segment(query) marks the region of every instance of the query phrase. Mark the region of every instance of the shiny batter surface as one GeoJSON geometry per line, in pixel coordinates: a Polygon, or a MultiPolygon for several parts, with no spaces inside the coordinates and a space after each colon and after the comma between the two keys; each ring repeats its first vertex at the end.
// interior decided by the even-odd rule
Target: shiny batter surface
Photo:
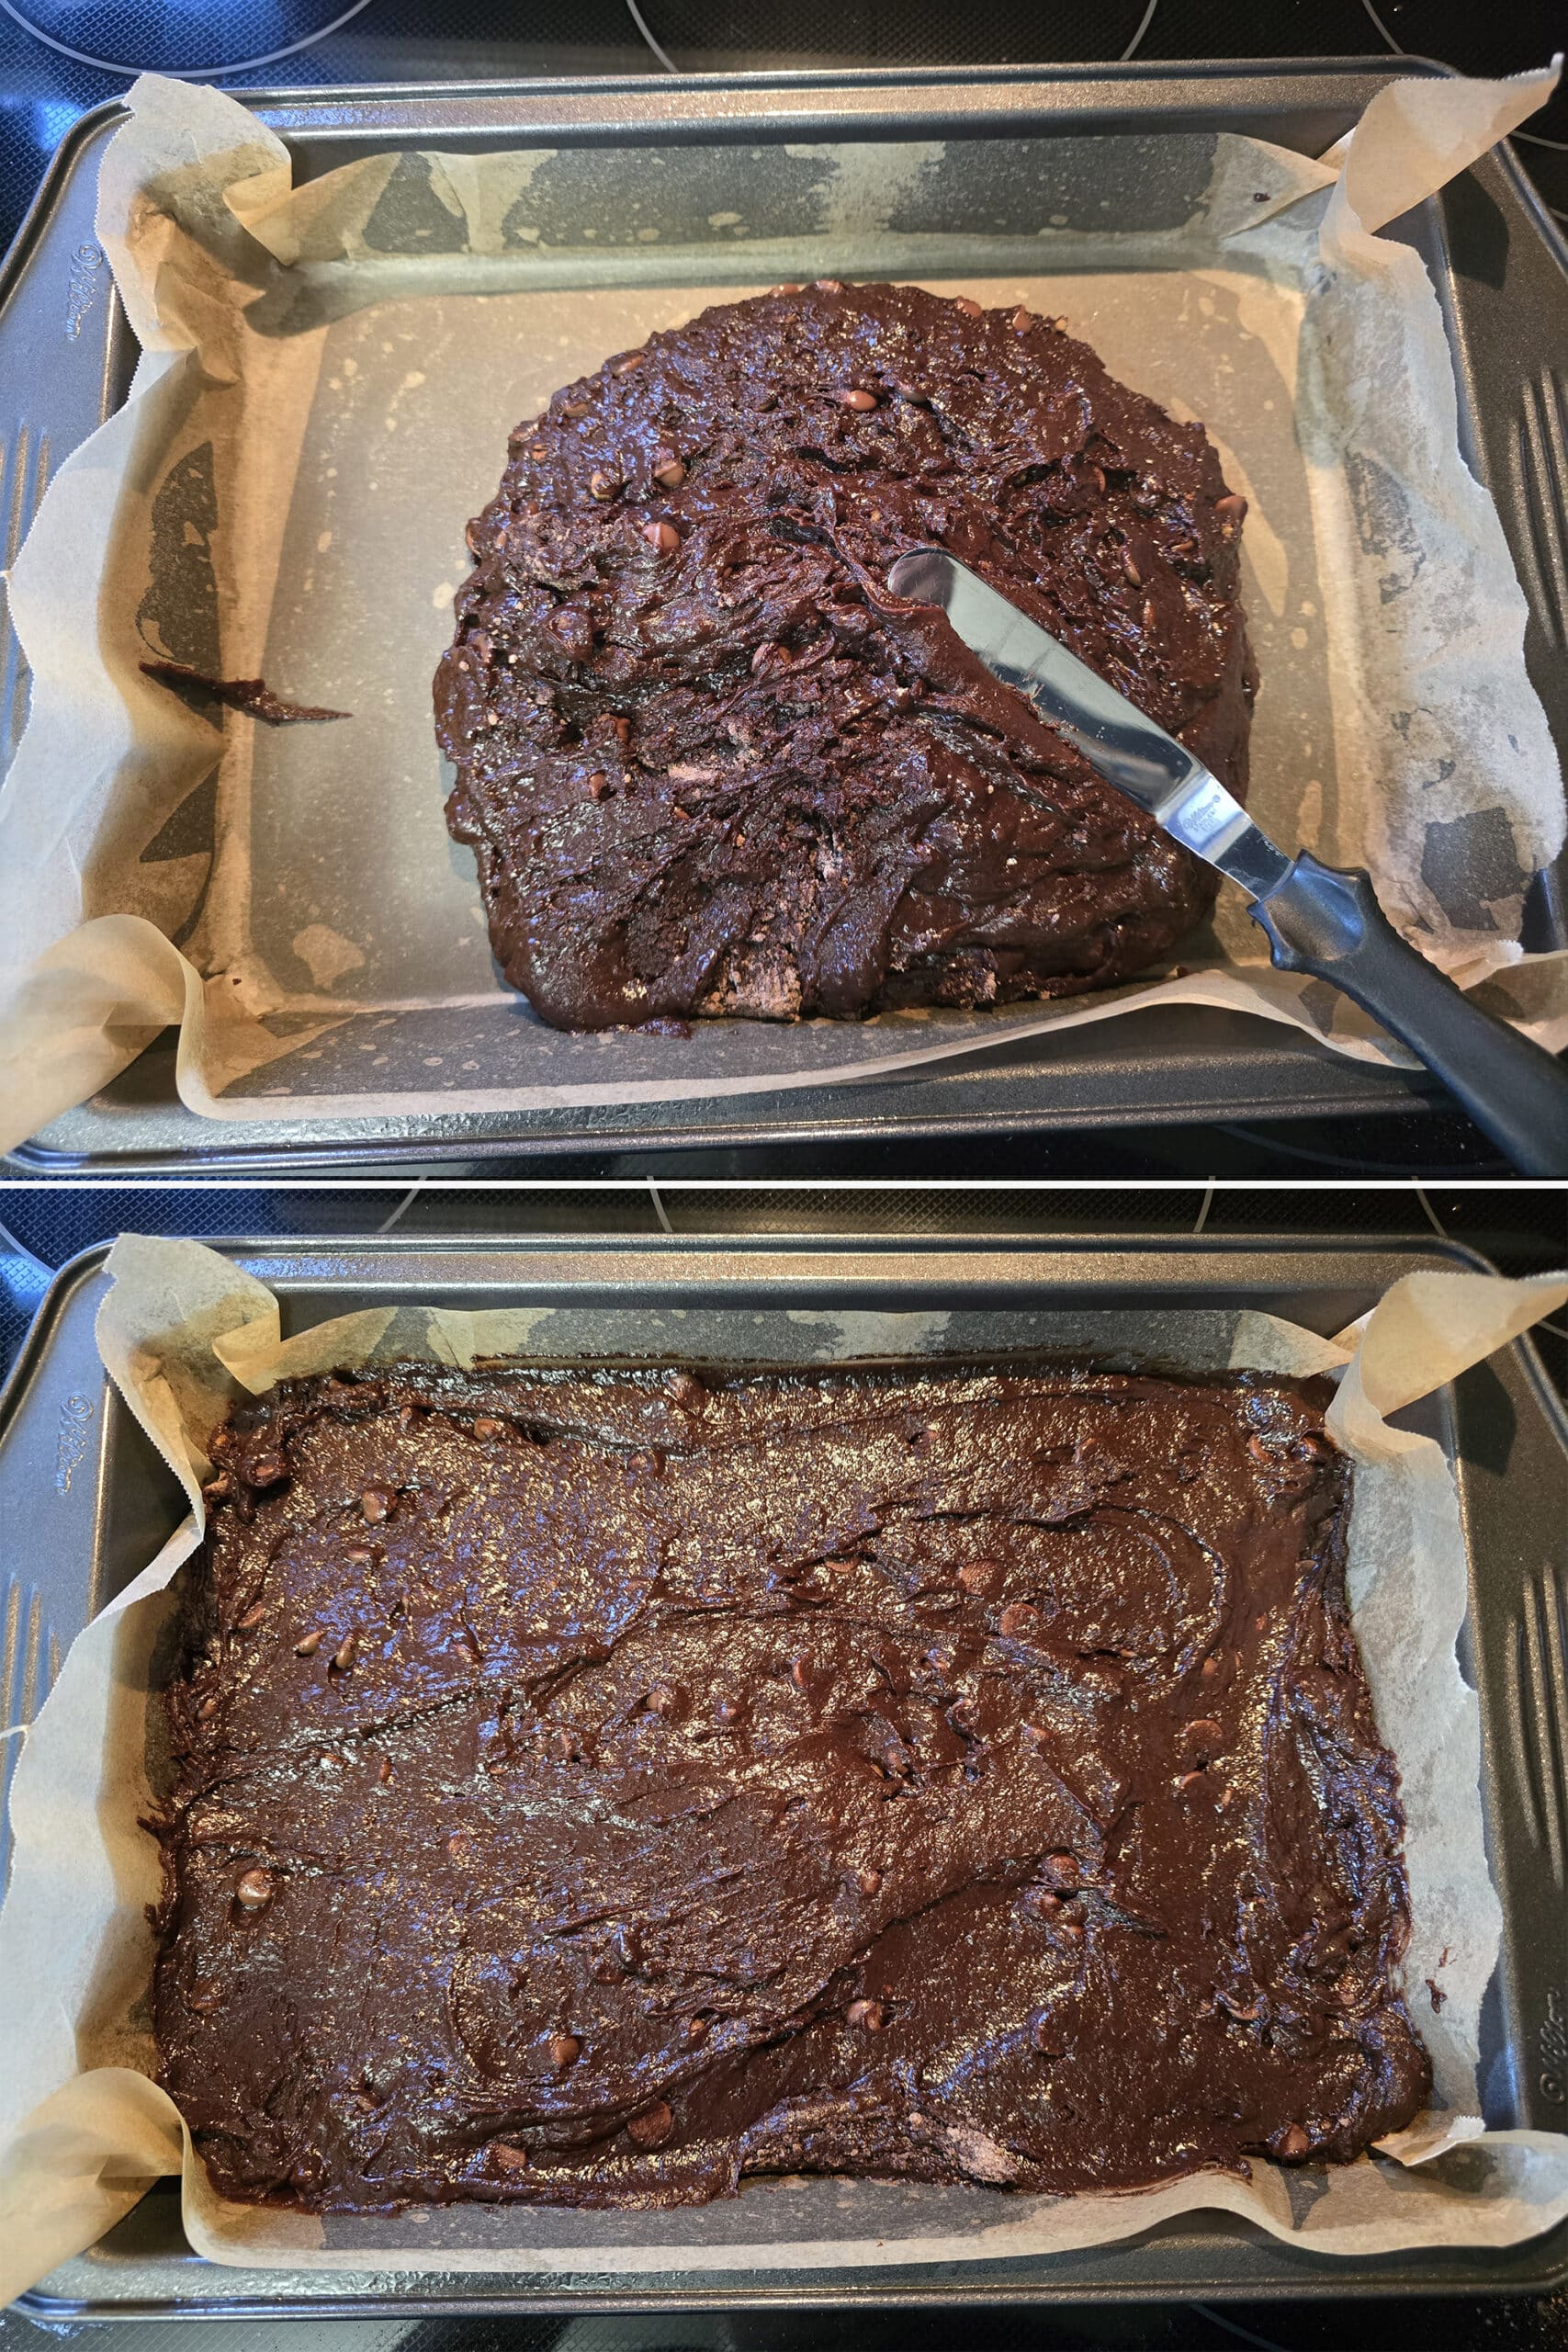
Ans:
{"type": "Polygon", "coordinates": [[[1112,380],[1092,351],[1048,319],[906,287],[826,282],[712,309],[558,392],[542,416],[516,431],[500,492],[468,531],[477,567],[457,598],[457,633],[434,682],[438,738],[458,770],[447,821],[476,851],[495,958],[548,1022],[579,1029],[700,1014],[854,1016],[897,1003],[974,1004],[1077,992],[1116,982],[1165,954],[1209,909],[1215,881],[967,653],[941,614],[891,598],[883,583],[897,554],[936,542],[971,564],[1245,794],[1252,672],[1237,592],[1243,499],[1228,492],[1206,435],[1112,380]]]}
{"type": "Polygon", "coordinates": [[[209,1540],[193,1572],[183,1664],[167,1695],[177,1781],[163,1824],[167,1886],[153,1995],[163,2075],[221,2190],[338,2211],[464,2199],[639,2206],[709,2199],[750,2173],[810,2170],[1057,2190],[1138,2184],[1258,2154],[1347,2159],[1424,2103],[1428,2061],[1393,1980],[1408,1928],[1396,1771],[1378,1736],[1341,1587],[1348,1470],[1322,1434],[1317,1389],[1249,1375],[1203,1383],[1055,1371],[699,1377],[687,1371],[465,1373],[414,1363],[374,1375],[287,1382],[220,1433],[209,1540]]]}

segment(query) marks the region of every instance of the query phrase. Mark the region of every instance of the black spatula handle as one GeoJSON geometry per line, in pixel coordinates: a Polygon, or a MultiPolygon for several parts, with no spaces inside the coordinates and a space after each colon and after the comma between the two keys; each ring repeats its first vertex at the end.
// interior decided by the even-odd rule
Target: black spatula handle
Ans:
{"type": "Polygon", "coordinates": [[[1521,1174],[1546,1177],[1568,1176],[1568,1069],[1550,1053],[1468,1000],[1456,985],[1403,940],[1382,911],[1365,871],[1331,869],[1303,851],[1280,883],[1249,910],[1270,941],[1271,962],[1280,969],[1312,973],[1339,988],[1417,1055],[1521,1174]]]}

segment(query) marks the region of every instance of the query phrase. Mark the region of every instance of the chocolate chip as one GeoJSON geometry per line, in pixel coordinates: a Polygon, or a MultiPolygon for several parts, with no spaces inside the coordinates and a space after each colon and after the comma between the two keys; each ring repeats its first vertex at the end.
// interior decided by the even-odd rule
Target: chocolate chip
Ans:
{"type": "Polygon", "coordinates": [[[257,1912],[263,1909],[272,1901],[275,1891],[275,1883],[272,1872],[257,1865],[246,1870],[238,1880],[235,1889],[235,1899],[245,1911],[257,1912]]]}
{"type": "Polygon", "coordinates": [[[813,1671],[812,1660],[804,1656],[798,1656],[792,1662],[789,1669],[790,1680],[801,1693],[809,1690],[813,1671]]]}
{"type": "Polygon", "coordinates": [[[836,294],[845,292],[844,283],[834,278],[820,278],[813,282],[817,289],[836,294]]]}
{"type": "Polygon", "coordinates": [[[1026,1899],[1029,1908],[1044,1917],[1051,1917],[1061,1911],[1063,1897],[1048,1888],[1039,1887],[1031,1890],[1026,1899]]]}
{"type": "Polygon", "coordinates": [[[1276,2142],[1274,2152],[1281,2160],[1295,2161],[1304,2157],[1310,2151],[1312,2143],[1309,2134],[1300,2124],[1292,2122],[1276,2142]]]}
{"type": "Polygon", "coordinates": [[[983,316],[983,309],[981,304],[971,298],[961,296],[954,299],[953,306],[964,316],[973,319],[978,319],[983,316]]]}
{"type": "Polygon", "coordinates": [[[887,2018],[886,2007],[881,2000],[871,1998],[859,1998],[850,2003],[845,2011],[846,2021],[851,2025],[875,2033],[885,2029],[887,2018]]]}
{"type": "Polygon", "coordinates": [[[1021,306],[1014,312],[1011,323],[1014,330],[1021,334],[1026,332],[1035,323],[1032,315],[1025,307],[1021,306]]]}
{"type": "Polygon", "coordinates": [[[686,466],[673,451],[661,450],[658,454],[656,462],[651,470],[652,479],[668,491],[674,491],[682,485],[686,478],[686,466]]]}
{"type": "Polygon", "coordinates": [[[856,1883],[862,1893],[868,1897],[875,1895],[880,1890],[883,1883],[883,1873],[876,1868],[868,1866],[857,1871],[856,1883]]]}
{"type": "Polygon", "coordinates": [[[1002,1611],[998,1623],[999,1631],[1004,1637],[1028,1639],[1038,1630],[1041,1621],[1039,1611],[1029,1602],[1010,1603],[1002,1611]]]}
{"type": "Polygon", "coordinates": [[[621,486],[618,481],[603,471],[596,470],[591,474],[589,485],[591,495],[598,502],[608,502],[615,497],[621,486]]]}
{"type": "Polygon", "coordinates": [[[1214,511],[1217,515],[1224,517],[1234,516],[1239,524],[1247,511],[1247,500],[1239,493],[1225,493],[1215,502],[1214,511]]]}
{"type": "Polygon", "coordinates": [[[360,1499],[360,1509],[366,1521],[372,1523],[383,1522],[389,1515],[395,1498],[387,1488],[370,1487],[363,1491],[360,1499]]]}
{"type": "Polygon", "coordinates": [[[642,2114],[630,2120],[626,2126],[627,2133],[641,2149],[653,2150],[663,2144],[673,2129],[673,2114],[667,2102],[660,2100],[642,2114]]]}
{"type": "Polygon", "coordinates": [[[528,2168],[531,2161],[527,2150],[513,2143],[499,2142],[491,2143],[490,2154],[493,2161],[504,2170],[520,2171],[528,2168]]]}
{"type": "Polygon", "coordinates": [[[358,1634],[352,1630],[344,1638],[333,1655],[330,1662],[329,1671],[345,1672],[352,1667],[358,1643],[358,1634]]]}
{"type": "Polygon", "coordinates": [[[380,1758],[378,1770],[378,1780],[383,1785],[389,1783],[393,1776],[393,1768],[389,1758],[384,1756],[380,1758]]]}
{"type": "Polygon", "coordinates": [[[303,1657],[313,1657],[319,1649],[323,1639],[323,1631],[318,1628],[307,1633],[294,1646],[294,1655],[303,1657]]]}
{"type": "Polygon", "coordinates": [[[1082,1881],[1082,1868],[1077,1857],[1070,1851],[1056,1851],[1046,1854],[1041,1866],[1045,1882],[1063,1894],[1076,1893],[1082,1881]]]}
{"type": "Polygon", "coordinates": [[[716,1719],[722,1724],[732,1724],[739,1718],[742,1709],[739,1702],[731,1698],[724,1698],[716,1702],[715,1713],[716,1719]]]}
{"type": "Polygon", "coordinates": [[[581,2054],[582,2044],[579,2037],[570,2033],[559,2033],[549,2037],[548,2051],[552,2064],[559,2070],[565,2070],[574,2064],[581,2054]]]}
{"type": "Polygon", "coordinates": [[[627,375],[642,366],[647,356],[646,350],[637,350],[629,354],[615,364],[611,373],[617,378],[627,375]]]}
{"type": "Polygon", "coordinates": [[[792,296],[800,293],[803,289],[799,283],[781,283],[769,289],[773,297],[792,296]]]}
{"type": "Polygon", "coordinates": [[[1200,1669],[1201,1679],[1216,1679],[1223,1670],[1220,1660],[1212,1656],[1204,1659],[1200,1669]]]}
{"type": "Polygon", "coordinates": [[[660,1683],[649,1690],[643,1702],[649,1711],[662,1717],[670,1716],[677,1711],[680,1702],[679,1692],[674,1687],[660,1683]]]}
{"type": "Polygon", "coordinates": [[[469,1832],[458,1830],[450,1834],[446,1840],[446,1850],[451,1860],[461,1862],[467,1859],[470,1844],[469,1832]]]}
{"type": "Polygon", "coordinates": [[[913,404],[925,404],[930,397],[921,388],[903,380],[897,380],[892,388],[899,398],[913,404]]]}
{"type": "Polygon", "coordinates": [[[480,1417],[475,1419],[472,1426],[474,1437],[486,1441],[503,1435],[504,1424],[492,1419],[480,1417]]]}
{"type": "Polygon", "coordinates": [[[688,2043],[698,2044],[706,2040],[710,2030],[710,2020],[703,2016],[692,2016],[686,2022],[685,2033],[688,2043]]]}
{"type": "Polygon", "coordinates": [[[258,1600],[236,1621],[234,1630],[240,1632],[252,1630],[260,1623],[265,1614],[265,1602],[258,1600]]]}
{"type": "Polygon", "coordinates": [[[679,549],[682,543],[680,535],[674,526],[666,519],[642,526],[642,535],[647,542],[660,554],[671,554],[679,549]]]}
{"type": "Polygon", "coordinates": [[[351,1562],[362,1566],[372,1564],[379,1556],[378,1548],[362,1544],[345,1546],[344,1558],[351,1562]]]}
{"type": "Polygon", "coordinates": [[[841,406],[855,413],[865,413],[874,410],[878,404],[875,395],[862,388],[847,388],[838,390],[835,396],[841,406]]]}
{"type": "Polygon", "coordinates": [[[589,615],[579,606],[566,605],[557,610],[549,624],[552,631],[570,652],[581,656],[591,651],[594,642],[594,630],[589,615]]]}
{"type": "Polygon", "coordinates": [[[998,1573],[997,1563],[989,1559],[981,1558],[964,1564],[958,1570],[958,1581],[967,1592],[977,1593],[986,1590],[998,1573]]]}
{"type": "Polygon", "coordinates": [[[596,802],[602,801],[608,788],[607,775],[602,771],[595,771],[588,776],[586,786],[590,797],[596,802]]]}

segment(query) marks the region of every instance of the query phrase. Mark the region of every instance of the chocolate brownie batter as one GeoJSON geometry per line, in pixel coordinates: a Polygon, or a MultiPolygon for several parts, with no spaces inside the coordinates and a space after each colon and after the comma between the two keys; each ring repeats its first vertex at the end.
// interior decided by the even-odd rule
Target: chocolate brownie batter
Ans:
{"type": "Polygon", "coordinates": [[[333,708],[303,705],[280,696],[260,677],[224,679],[209,675],[186,664],[160,659],[141,661],[141,673],[177,690],[184,687],[270,726],[306,722],[319,723],[349,718],[353,714],[333,708]]]}
{"type": "Polygon", "coordinates": [[[693,2202],[734,2190],[742,2174],[813,2170],[1057,2190],[1137,2184],[1258,2155],[1348,2159],[1423,2104],[1428,2061],[1393,1983],[1408,1925],[1395,1766],[1379,1740],[1342,1590],[1348,1470],[1325,1439],[1312,1386],[1245,1376],[1204,1383],[1036,1371],[700,1378],[686,1371],[472,1374],[411,1364],[380,1374],[287,1382],[219,1434],[209,1540],[192,1578],[186,1663],[167,1699],[178,1778],[164,1826],[167,1886],[154,1995],[162,2073],[219,2188],[235,2197],[347,2211],[457,2198],[598,2205],[693,2202]]]}
{"type": "Polygon", "coordinates": [[[1245,794],[1252,672],[1237,592],[1242,499],[1228,492],[1206,435],[1112,380],[1091,350],[1048,319],[898,286],[822,283],[716,308],[568,387],[515,435],[499,494],[468,531],[477,567],[457,599],[457,632],[434,682],[438,739],[458,769],[447,821],[476,851],[496,960],[549,1023],[577,1029],[701,1014],[855,1016],[898,1003],[971,1005],[1109,986],[1158,958],[1208,910],[1216,882],[983,669],[937,613],[889,596],[887,568],[905,550],[938,542],[981,572],[1245,794]]]}

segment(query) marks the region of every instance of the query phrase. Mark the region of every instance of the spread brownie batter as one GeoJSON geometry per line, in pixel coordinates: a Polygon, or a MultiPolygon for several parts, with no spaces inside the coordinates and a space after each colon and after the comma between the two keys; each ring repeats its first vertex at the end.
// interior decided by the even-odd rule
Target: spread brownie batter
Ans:
{"type": "Polygon", "coordinates": [[[742,2175],[812,2170],[1056,2191],[1138,2184],[1258,2156],[1348,2159],[1423,2104],[1428,2062],[1394,1982],[1408,1923],[1395,1765],[1380,1743],[1342,1590],[1348,1470],[1323,1436],[1316,1388],[1247,1375],[1204,1382],[1024,1370],[700,1378],[688,1371],[469,1372],[411,1365],[283,1384],[218,1435],[209,1538],[191,1574],[183,1663],[167,1695],[175,1780],[162,1823],[167,1883],[153,1995],[162,2074],[221,2191],[327,2211],[477,2198],[589,2206],[678,2204],[734,2191],[742,2175]]]}
{"type": "Polygon", "coordinates": [[[447,821],[475,849],[496,960],[549,1023],[581,1029],[703,1014],[854,1016],[905,1004],[975,1005],[1103,988],[1158,958],[1207,911],[1216,881],[983,668],[937,613],[891,597],[885,578],[899,553],[937,542],[974,567],[1244,793],[1253,676],[1237,589],[1243,499],[1228,492],[1206,435],[1112,380],[1091,350],[1048,319],[906,287],[824,283],[715,308],[567,388],[515,435],[499,493],[468,532],[477,567],[457,598],[457,631],[434,683],[438,739],[458,770],[447,821]]]}

